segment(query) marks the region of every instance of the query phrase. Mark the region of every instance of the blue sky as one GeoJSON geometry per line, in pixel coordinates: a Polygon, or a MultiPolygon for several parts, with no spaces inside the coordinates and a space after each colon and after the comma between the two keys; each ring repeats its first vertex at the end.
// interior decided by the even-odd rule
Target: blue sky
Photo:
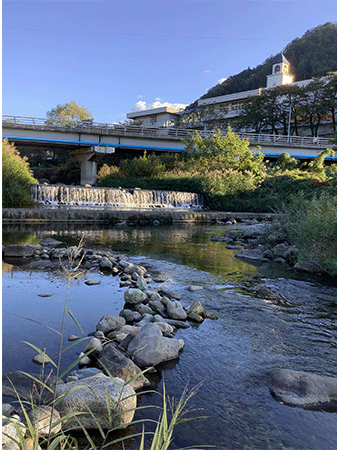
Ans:
{"type": "Polygon", "coordinates": [[[240,72],[249,66],[253,68],[270,56],[278,53],[293,39],[301,36],[308,30],[324,23],[337,21],[337,2],[333,0],[311,1],[256,1],[244,0],[215,1],[179,0],[173,1],[159,0],[85,1],[79,0],[57,1],[4,1],[2,5],[2,27],[3,31],[2,60],[2,114],[37,117],[46,117],[46,113],[58,104],[63,104],[74,100],[81,106],[86,106],[93,114],[95,122],[110,123],[123,120],[137,102],[145,104],[161,102],[189,104],[200,97],[220,80],[240,72]]]}

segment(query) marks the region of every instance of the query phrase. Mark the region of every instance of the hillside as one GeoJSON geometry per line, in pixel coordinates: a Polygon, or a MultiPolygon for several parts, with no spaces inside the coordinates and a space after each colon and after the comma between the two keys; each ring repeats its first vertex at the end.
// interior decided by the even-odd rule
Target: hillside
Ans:
{"type": "MultiPolygon", "coordinates": [[[[283,49],[283,53],[290,63],[294,77],[294,81],[309,79],[313,77],[319,77],[324,76],[329,72],[333,72],[337,71],[337,23],[330,22],[307,31],[301,38],[296,38],[292,41],[283,49]]],[[[263,63],[252,69],[249,68],[236,75],[231,76],[221,84],[212,87],[201,99],[209,98],[237,92],[244,91],[266,86],[266,78],[271,72],[273,61],[276,55],[270,57],[263,63]]]]}

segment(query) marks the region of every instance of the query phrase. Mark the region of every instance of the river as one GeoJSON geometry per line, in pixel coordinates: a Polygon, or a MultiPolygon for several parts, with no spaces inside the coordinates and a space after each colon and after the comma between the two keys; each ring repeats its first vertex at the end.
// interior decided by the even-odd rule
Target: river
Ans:
{"type": "MultiPolygon", "coordinates": [[[[169,396],[179,397],[185,386],[192,388],[201,383],[198,392],[190,401],[190,406],[196,410],[189,415],[208,417],[179,425],[175,430],[173,443],[170,448],[175,449],[185,446],[210,445],[222,450],[337,450],[337,414],[290,407],[276,401],[268,390],[268,375],[275,368],[286,368],[306,371],[322,375],[337,376],[337,289],[332,280],[317,279],[296,273],[286,267],[275,264],[251,265],[236,259],[233,250],[226,250],[225,243],[209,241],[211,236],[220,236],[234,228],[217,225],[185,225],[180,226],[88,228],[81,226],[34,230],[28,227],[19,232],[12,232],[10,227],[3,230],[3,243],[37,244],[43,237],[52,237],[70,245],[77,244],[83,234],[85,248],[107,248],[128,256],[130,260],[146,266],[150,272],[162,272],[166,274],[165,286],[180,293],[183,305],[188,306],[197,298],[205,307],[219,317],[217,321],[206,320],[201,324],[177,332],[175,337],[184,339],[185,347],[178,361],[167,363],[152,380],[156,389],[161,393],[164,382],[169,396]],[[256,293],[256,287],[263,284],[278,294],[275,298],[261,298],[256,293]],[[203,286],[203,290],[191,292],[186,288],[191,285],[203,286]]],[[[54,330],[59,330],[68,284],[49,262],[34,262],[26,266],[14,266],[3,262],[3,370],[18,369],[37,373],[37,366],[30,361],[36,352],[22,341],[46,348],[51,358],[57,355],[58,335],[54,330]]],[[[90,269],[85,276],[73,280],[68,293],[68,307],[81,325],[84,335],[94,330],[97,323],[104,314],[117,315],[124,305],[123,298],[124,288],[120,288],[118,277],[108,276],[90,269]],[[102,281],[97,287],[84,285],[85,278],[102,281]]],[[[138,405],[161,404],[160,396],[156,394],[142,395],[138,405]]],[[[74,321],[68,316],[65,328],[65,347],[68,335],[81,333],[74,321]]],[[[65,368],[73,361],[80,349],[73,348],[64,353],[62,363],[65,368]]],[[[157,411],[138,412],[138,417],[156,417],[157,411]]]]}

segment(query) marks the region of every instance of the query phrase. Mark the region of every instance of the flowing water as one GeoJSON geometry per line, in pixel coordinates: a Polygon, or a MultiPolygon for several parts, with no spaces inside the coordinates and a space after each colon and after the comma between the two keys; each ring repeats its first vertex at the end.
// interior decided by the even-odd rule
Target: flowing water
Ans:
{"type": "MultiPolygon", "coordinates": [[[[164,382],[169,396],[179,397],[185,386],[193,387],[201,383],[199,390],[189,404],[196,409],[190,416],[207,416],[207,418],[188,422],[177,427],[171,448],[213,445],[215,449],[232,450],[332,450],[337,449],[337,414],[293,408],[279,403],[271,395],[268,388],[268,376],[271,370],[278,368],[301,370],[323,375],[337,376],[337,289],[332,280],[315,279],[289,271],[286,267],[272,264],[257,266],[244,263],[234,257],[235,251],[226,250],[224,243],[210,241],[210,236],[221,236],[232,228],[217,225],[99,228],[64,227],[60,224],[58,229],[33,231],[29,229],[16,233],[4,228],[3,243],[37,244],[43,237],[51,237],[61,240],[66,245],[75,245],[83,234],[86,248],[108,248],[128,256],[130,260],[146,266],[151,273],[166,273],[165,286],[181,294],[184,307],[199,299],[207,309],[220,317],[217,321],[208,321],[177,332],[175,337],[184,339],[185,347],[179,359],[163,366],[161,372],[151,379],[160,393],[164,382]],[[256,296],[256,287],[262,284],[276,294],[270,299],[256,296]],[[203,290],[191,292],[186,288],[191,285],[203,286],[203,290]]],[[[64,280],[49,263],[33,262],[25,266],[14,266],[3,262],[3,370],[18,369],[37,373],[37,367],[30,361],[36,352],[21,342],[26,341],[41,347],[46,346],[48,354],[53,357],[57,355],[58,335],[50,328],[59,329],[67,288],[64,280]]],[[[95,329],[96,324],[104,314],[117,315],[124,305],[123,298],[124,288],[120,288],[118,278],[89,270],[86,276],[73,281],[68,293],[68,307],[82,326],[84,335],[95,329]],[[85,278],[102,281],[97,287],[84,285],[85,278]]],[[[159,394],[142,395],[139,401],[140,406],[162,404],[159,394]]],[[[73,348],[64,353],[63,366],[68,366],[82,349],[73,348]]],[[[67,317],[65,336],[81,333],[73,321],[67,317]]],[[[137,417],[157,417],[158,411],[137,412],[137,417]]]]}
{"type": "Polygon", "coordinates": [[[128,208],[176,207],[180,208],[203,208],[203,199],[201,194],[182,192],[133,189],[119,189],[99,187],[64,186],[54,185],[33,185],[31,189],[32,198],[36,201],[44,204],[53,205],[101,206],[110,206],[128,208]]]}

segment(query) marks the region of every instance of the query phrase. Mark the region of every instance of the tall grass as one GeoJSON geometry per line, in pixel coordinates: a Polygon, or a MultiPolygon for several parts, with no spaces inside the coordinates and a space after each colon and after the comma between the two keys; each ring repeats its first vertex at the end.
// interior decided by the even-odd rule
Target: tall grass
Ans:
{"type": "MultiPolygon", "coordinates": [[[[135,378],[145,373],[145,371],[139,373],[120,387],[105,367],[105,371],[118,391],[118,402],[114,401],[106,390],[105,394],[106,400],[107,414],[103,421],[109,425],[106,427],[102,426],[102,418],[95,415],[88,407],[85,412],[74,412],[66,414],[56,421],[53,420],[53,413],[60,401],[75,390],[85,386],[80,384],[70,389],[64,394],[59,397],[57,393],[57,381],[52,388],[48,383],[48,379],[51,373],[46,376],[44,364],[39,377],[22,372],[34,382],[35,388],[35,395],[31,394],[30,399],[22,399],[12,383],[12,388],[18,399],[18,404],[23,413],[23,417],[30,440],[30,445],[26,440],[25,434],[21,423],[14,424],[17,433],[17,437],[6,436],[23,450],[38,450],[42,448],[49,450],[77,450],[78,442],[72,433],[73,425],[67,426],[67,422],[77,422],[76,430],[80,429],[86,439],[85,449],[100,450],[134,438],[139,439],[140,450],[167,450],[171,442],[175,426],[188,420],[182,416],[186,411],[187,402],[196,394],[198,386],[188,392],[186,388],[177,403],[167,398],[164,384],[163,391],[163,404],[159,418],[155,423],[155,431],[146,431],[146,422],[154,422],[146,419],[134,420],[128,425],[143,424],[143,430],[127,436],[116,437],[116,432],[126,427],[122,420],[116,422],[116,418],[128,412],[120,408],[120,403],[127,399],[124,395],[125,386],[129,385],[135,378]],[[42,434],[39,428],[32,418],[41,408],[43,391],[48,391],[48,397],[51,410],[49,423],[42,434]],[[85,417],[90,417],[101,437],[99,445],[95,442],[85,424],[87,423],[85,417]]],[[[63,310],[61,331],[53,330],[59,334],[59,348],[57,361],[53,361],[46,353],[45,349],[41,349],[31,343],[25,342],[43,356],[45,360],[51,363],[56,371],[56,381],[60,380],[79,363],[83,356],[77,359],[61,373],[61,362],[63,353],[84,340],[84,338],[63,349],[63,337],[66,317],[68,314],[78,327],[82,330],[79,324],[67,306],[69,290],[73,279],[77,277],[82,273],[81,264],[84,258],[83,241],[81,240],[78,246],[68,249],[68,260],[65,264],[60,258],[60,272],[65,278],[67,282],[67,288],[63,310]]],[[[150,406],[132,408],[130,412],[145,408],[152,408],[150,406]]],[[[153,391],[142,391],[142,395],[153,391]]],[[[92,350],[84,356],[90,355],[92,350]]]]}
{"type": "Polygon", "coordinates": [[[296,196],[292,197],[291,202],[284,208],[283,215],[283,222],[290,242],[298,247],[298,257],[300,262],[315,262],[323,271],[333,275],[337,275],[337,196],[326,192],[316,196],[310,200],[306,199],[302,192],[296,196]]]}

